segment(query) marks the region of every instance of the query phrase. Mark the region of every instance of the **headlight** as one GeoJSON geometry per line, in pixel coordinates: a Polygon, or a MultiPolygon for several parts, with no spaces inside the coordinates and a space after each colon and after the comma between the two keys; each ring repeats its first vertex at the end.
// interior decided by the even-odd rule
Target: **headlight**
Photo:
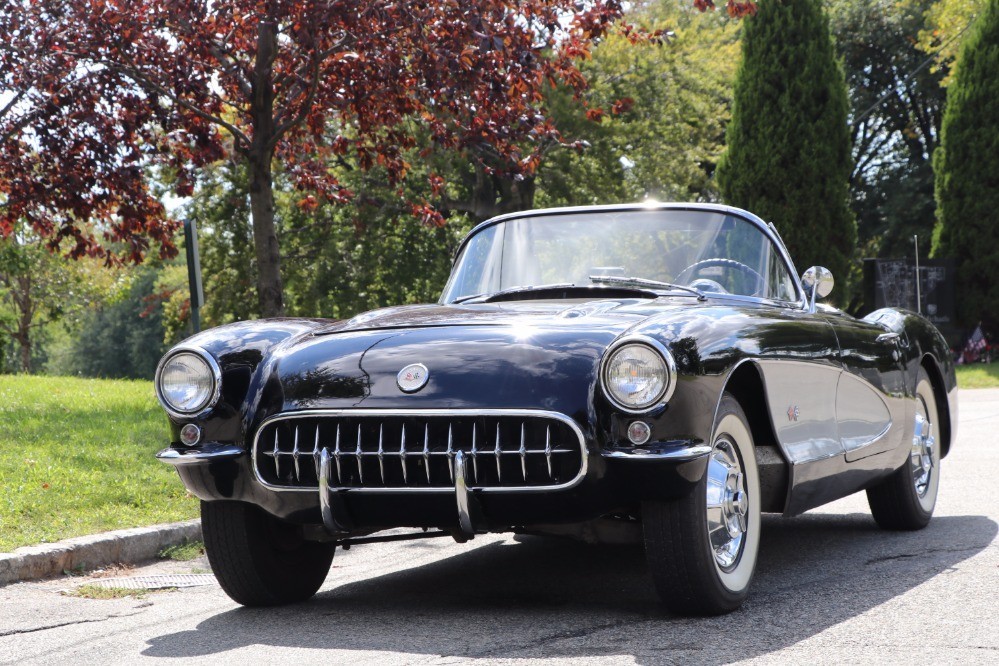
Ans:
{"type": "Polygon", "coordinates": [[[156,384],[157,395],[165,410],[176,416],[194,416],[214,405],[218,398],[220,387],[220,371],[213,358],[202,352],[192,351],[180,351],[165,358],[157,369],[156,384]]]}
{"type": "Polygon", "coordinates": [[[602,384],[606,395],[615,405],[628,412],[642,412],[668,399],[675,385],[676,370],[672,357],[662,345],[650,338],[636,336],[624,340],[610,350],[603,363],[602,384]]]}

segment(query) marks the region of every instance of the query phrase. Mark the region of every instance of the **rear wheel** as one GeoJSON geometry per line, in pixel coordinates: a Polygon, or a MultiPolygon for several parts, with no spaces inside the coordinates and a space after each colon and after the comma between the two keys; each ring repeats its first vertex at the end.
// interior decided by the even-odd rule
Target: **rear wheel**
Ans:
{"type": "Polygon", "coordinates": [[[746,417],[735,398],[726,393],[722,399],[715,425],[711,452],[705,474],[692,493],[677,500],[644,502],[641,508],[647,558],[656,590],[662,602],[670,611],[680,614],[715,615],[729,612],[739,607],[746,597],[755,568],[761,532],[759,478],[751,434],[746,417]]]}
{"type": "Polygon", "coordinates": [[[938,409],[931,382],[924,368],[918,370],[916,393],[916,410],[910,454],[905,464],[891,476],[876,486],[867,490],[868,500],[874,519],[882,528],[894,530],[910,530],[921,529],[927,525],[933,513],[938,491],[940,468],[940,433],[938,409]]]}
{"type": "Polygon", "coordinates": [[[203,502],[201,506],[203,539],[210,564],[223,590],[236,602],[246,606],[279,605],[303,601],[313,596],[323,583],[329,571],[335,548],[333,544],[311,542],[304,539],[298,526],[279,520],[254,505],[231,501],[203,502]]]}

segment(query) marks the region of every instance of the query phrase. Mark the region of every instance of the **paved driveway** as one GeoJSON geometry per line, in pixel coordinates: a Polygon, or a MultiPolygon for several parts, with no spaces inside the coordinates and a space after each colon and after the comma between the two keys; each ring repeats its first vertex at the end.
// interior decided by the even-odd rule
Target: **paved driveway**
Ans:
{"type": "MultiPolygon", "coordinates": [[[[393,663],[522,662],[677,664],[737,662],[756,663],[913,663],[938,664],[999,663],[999,390],[962,391],[959,440],[946,461],[936,517],[925,531],[901,534],[880,532],[869,516],[864,496],[858,495],[790,520],[767,517],[759,568],[750,599],[740,611],[721,618],[685,619],[669,616],[657,607],[640,548],[593,546],[532,538],[480,537],[464,545],[435,540],[375,545],[338,552],[324,589],[310,603],[278,609],[237,608],[215,585],[152,593],[141,599],[94,600],[63,596],[58,592],[79,582],[71,579],[0,587],[0,662],[131,663],[140,659],[235,663],[251,660],[389,664],[393,663]]],[[[196,571],[204,562],[146,566],[132,574],[196,571]]]]}

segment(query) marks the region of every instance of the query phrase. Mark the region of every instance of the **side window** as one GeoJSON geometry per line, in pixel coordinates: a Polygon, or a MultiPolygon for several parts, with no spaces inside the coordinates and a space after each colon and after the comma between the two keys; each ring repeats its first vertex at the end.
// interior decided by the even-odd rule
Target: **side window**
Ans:
{"type": "Polygon", "coordinates": [[[794,280],[787,270],[778,252],[772,250],[769,254],[767,274],[767,298],[782,301],[792,302],[797,300],[795,292],[794,280]]]}

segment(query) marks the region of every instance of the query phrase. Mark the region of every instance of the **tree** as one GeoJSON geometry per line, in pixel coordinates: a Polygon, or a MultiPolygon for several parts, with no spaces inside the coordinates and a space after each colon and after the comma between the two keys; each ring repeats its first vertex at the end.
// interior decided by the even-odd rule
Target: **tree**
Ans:
{"type": "Polygon", "coordinates": [[[141,262],[151,243],[158,245],[161,257],[174,254],[171,238],[177,226],[164,217],[163,207],[147,186],[143,166],[170,143],[165,137],[144,136],[136,130],[149,120],[152,111],[139,109],[139,97],[131,90],[119,87],[111,71],[73,53],[75,33],[81,27],[69,21],[82,3],[71,0],[8,0],[0,5],[0,237],[8,237],[25,224],[47,241],[51,251],[64,246],[71,257],[102,256],[113,262],[126,258],[141,262]]]}
{"type": "MultiPolygon", "coordinates": [[[[421,134],[430,138],[425,150],[474,148],[495,156],[487,171],[532,172],[545,146],[562,139],[541,108],[543,87],[558,81],[580,91],[587,85],[575,64],[622,14],[619,0],[596,0],[581,6],[570,0],[392,2],[387,0],[158,0],[67,2],[60,0],[20,0],[2,10],[22,41],[51,39],[48,51],[41,42],[31,52],[58,52],[62,64],[45,85],[65,89],[48,97],[32,115],[33,132],[6,147],[11,158],[34,177],[78,179],[91,199],[110,191],[119,195],[115,202],[100,202],[128,222],[113,238],[127,236],[134,223],[152,235],[152,221],[164,214],[150,202],[143,172],[156,165],[173,171],[175,193],[188,195],[201,169],[227,155],[247,168],[260,310],[266,317],[284,312],[278,240],[274,222],[273,163],[278,158],[299,189],[335,202],[352,196],[329,171],[328,164],[351,154],[365,168],[380,166],[393,186],[404,179],[411,165],[402,157],[421,134]],[[129,210],[127,193],[140,194],[138,211],[129,210]]],[[[43,234],[77,235],[82,252],[94,246],[79,231],[79,219],[98,208],[78,206],[78,198],[40,197],[39,186],[8,173],[6,219],[26,218],[43,234]],[[48,209],[68,211],[54,228],[48,209]],[[42,212],[31,198],[45,203],[42,212]]],[[[419,210],[433,222],[440,217],[429,207],[419,210]]],[[[310,208],[316,200],[302,194],[300,205],[310,208]]]]}
{"type": "Polygon", "coordinates": [[[996,282],[999,268],[999,176],[999,91],[999,0],[989,0],[960,51],[953,80],[948,89],[947,107],[943,120],[940,146],[934,156],[939,224],[935,230],[933,255],[958,258],[957,283],[959,321],[969,325],[981,320],[993,328],[999,324],[999,286],[996,282]]]}
{"type": "MultiPolygon", "coordinates": [[[[925,10],[924,18],[926,26],[920,31],[918,45],[920,49],[934,56],[936,69],[944,73],[943,86],[949,85],[953,63],[971,26],[984,9],[989,0],[934,0],[925,10]]],[[[906,0],[906,4],[922,5],[924,0],[906,0]]]]}
{"type": "Polygon", "coordinates": [[[674,31],[668,45],[631,45],[624,36],[613,35],[602,41],[582,68],[591,86],[584,95],[591,109],[602,109],[606,113],[583,115],[568,91],[560,89],[550,94],[550,113],[563,133],[586,142],[586,149],[552,151],[538,172],[538,199],[542,205],[574,205],[638,201],[647,197],[663,200],[716,200],[718,196],[713,172],[724,147],[724,135],[730,112],[731,87],[738,58],[737,24],[716,14],[697,12],[694,7],[661,2],[638,8],[626,17],[632,21],[671,25],[674,31]]]}
{"type": "Polygon", "coordinates": [[[31,372],[39,355],[37,345],[39,333],[52,323],[77,316],[100,297],[100,293],[108,288],[114,278],[111,272],[102,271],[93,261],[72,262],[59,257],[45,249],[42,243],[27,230],[22,229],[6,239],[0,240],[0,335],[14,342],[17,348],[16,365],[21,372],[31,372]]]}
{"type": "Polygon", "coordinates": [[[758,13],[744,22],[743,59],[736,76],[732,117],[727,134],[727,149],[718,167],[718,182],[725,201],[750,210],[775,223],[800,270],[817,263],[828,267],[843,283],[847,278],[856,238],[856,225],[848,206],[848,185],[851,165],[847,95],[842,72],[836,60],[826,18],[818,0],[771,0],[759,3],[758,13]]]}
{"type": "Polygon", "coordinates": [[[866,256],[906,256],[912,253],[912,235],[917,234],[925,241],[919,245],[924,256],[928,255],[935,214],[931,157],[937,145],[946,92],[940,85],[947,70],[927,67],[927,55],[916,45],[916,37],[925,28],[926,12],[936,4],[933,0],[911,0],[901,3],[891,0],[841,0],[829,4],[832,28],[843,64],[853,113],[849,122],[853,149],[853,165],[850,177],[852,208],[857,218],[859,243],[866,256]]]}

